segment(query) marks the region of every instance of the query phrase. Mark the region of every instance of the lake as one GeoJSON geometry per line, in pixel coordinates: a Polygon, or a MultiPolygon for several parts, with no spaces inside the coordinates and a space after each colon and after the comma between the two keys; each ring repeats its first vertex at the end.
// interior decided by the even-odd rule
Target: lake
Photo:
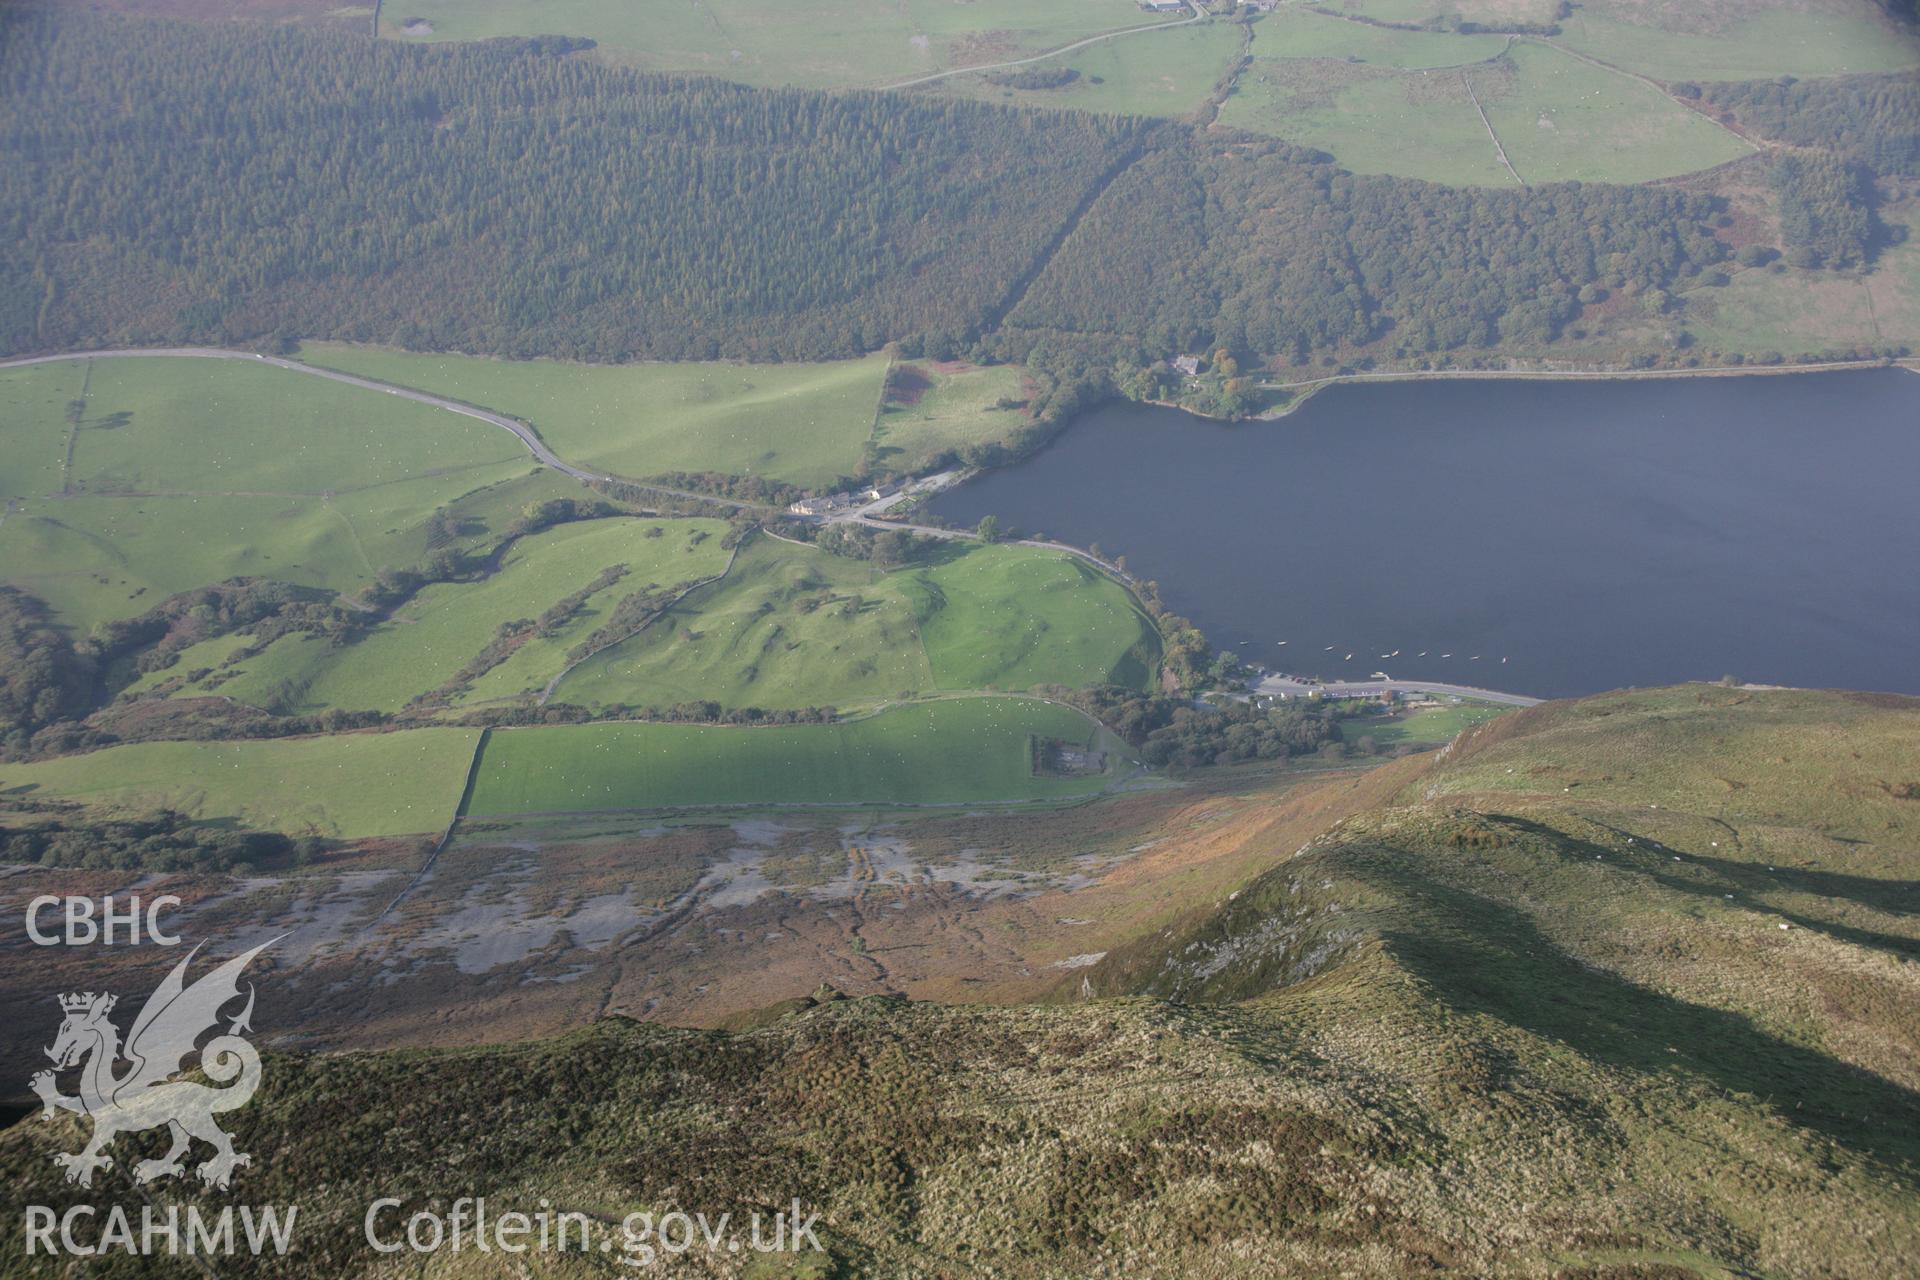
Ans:
{"type": "Polygon", "coordinates": [[[1037,456],[939,496],[931,510],[959,525],[993,512],[1005,525],[1126,556],[1133,572],[1159,582],[1164,601],[1224,648],[1278,670],[1343,679],[1385,670],[1396,678],[1442,680],[1550,697],[1734,675],[1746,681],[1920,693],[1920,376],[1899,369],[1809,375],[1598,382],[1452,380],[1332,386],[1283,420],[1223,425],[1162,408],[1116,404],[1084,416],[1037,456]]]}

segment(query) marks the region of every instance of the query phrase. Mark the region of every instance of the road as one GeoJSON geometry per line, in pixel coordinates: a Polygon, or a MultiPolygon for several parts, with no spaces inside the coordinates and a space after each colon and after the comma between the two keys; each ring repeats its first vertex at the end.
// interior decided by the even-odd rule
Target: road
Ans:
{"type": "Polygon", "coordinates": [[[977,473],[977,468],[951,469],[915,480],[890,495],[869,502],[842,513],[825,517],[827,523],[846,522],[865,522],[907,499],[939,492],[955,485],[977,473]]]}
{"type": "Polygon", "coordinates": [[[1295,391],[1363,381],[1497,380],[1601,381],[1675,379],[1720,376],[1781,376],[1811,372],[1850,371],[1895,367],[1920,372],[1920,363],[1910,358],[1885,361],[1829,361],[1793,364],[1721,366],[1698,368],[1631,370],[1496,370],[1492,369],[1396,370],[1348,373],[1292,382],[1258,382],[1258,389],[1295,391]]]}
{"type": "MultiPolygon", "coordinates": [[[[953,540],[978,541],[980,536],[974,531],[915,524],[866,516],[863,508],[823,519],[822,524],[859,524],[876,529],[901,531],[931,537],[953,540]]],[[[1089,551],[1069,544],[1039,539],[1007,539],[1005,545],[1019,545],[1068,554],[1093,565],[1127,584],[1137,584],[1139,580],[1116,564],[1099,557],[1089,551]]]]}
{"type": "Polygon", "coordinates": [[[1186,0],[1195,15],[1178,22],[1151,24],[1097,35],[1037,55],[1010,61],[957,68],[883,86],[882,91],[904,89],[956,76],[981,73],[1023,66],[1051,59],[1103,41],[1150,32],[1177,28],[1203,21],[1209,16],[1197,0],[1186,0]]]}
{"type": "Polygon", "coordinates": [[[235,350],[203,347],[109,349],[0,360],[0,369],[47,363],[100,358],[150,357],[177,357],[237,360],[268,365],[372,391],[381,392],[480,420],[509,432],[524,443],[537,462],[585,483],[623,481],[650,491],[738,508],[747,508],[755,505],[692,491],[681,490],[586,470],[566,462],[553,452],[528,424],[482,408],[411,388],[320,367],[285,358],[235,350]]]}
{"type": "MultiPolygon", "coordinates": [[[[858,524],[877,529],[901,531],[924,536],[952,540],[978,541],[976,531],[922,525],[882,518],[878,514],[908,498],[953,487],[977,473],[974,468],[945,471],[917,480],[897,493],[839,513],[819,518],[822,524],[858,524]]],[[[1139,580],[1116,564],[1073,545],[1041,539],[1008,539],[1009,545],[1020,545],[1069,554],[1095,566],[1126,584],[1137,585],[1139,580]]]]}
{"type": "Polygon", "coordinates": [[[1390,690],[1467,698],[1518,707],[1528,707],[1540,704],[1544,700],[1529,696],[1445,683],[1404,680],[1361,681],[1318,684],[1299,681],[1283,676],[1269,675],[1250,685],[1251,692],[1262,695],[1299,697],[1314,694],[1333,697],[1378,697],[1390,690]]]}

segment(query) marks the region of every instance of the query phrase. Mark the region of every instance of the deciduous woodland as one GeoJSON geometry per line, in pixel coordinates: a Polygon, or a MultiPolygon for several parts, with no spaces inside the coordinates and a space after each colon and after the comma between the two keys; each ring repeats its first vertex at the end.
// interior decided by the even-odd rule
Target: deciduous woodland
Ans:
{"type": "MultiPolygon", "coordinates": [[[[502,41],[427,49],[286,26],[202,26],[37,10],[7,18],[0,44],[0,155],[0,349],[16,352],[112,343],[233,342],[299,335],[519,356],[814,359],[855,354],[897,340],[909,351],[1023,359],[1067,349],[1096,366],[1214,347],[1291,360],[1367,342],[1402,356],[1553,339],[1601,289],[1678,289],[1729,256],[1718,197],[1667,188],[1566,184],[1502,192],[1348,174],[1314,151],[1176,124],[875,94],[753,89],[712,80],[643,75],[557,53],[549,41],[502,41]]],[[[1819,183],[1818,198],[1843,206],[1820,227],[1857,225],[1868,193],[1862,183],[1819,183]]],[[[1727,107],[1777,123],[1791,113],[1757,90],[1727,107]]]]}
{"type": "Polygon", "coordinates": [[[1708,105],[1768,139],[1834,151],[1885,174],[1920,174],[1920,81],[1910,75],[1874,75],[1803,81],[1788,76],[1772,80],[1680,87],[1682,95],[1697,94],[1708,105]]]}

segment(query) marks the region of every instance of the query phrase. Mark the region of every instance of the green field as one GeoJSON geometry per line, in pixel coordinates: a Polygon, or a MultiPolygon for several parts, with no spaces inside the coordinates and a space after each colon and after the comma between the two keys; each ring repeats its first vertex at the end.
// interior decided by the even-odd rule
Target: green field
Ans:
{"type": "Polygon", "coordinates": [[[822,88],[878,85],[958,67],[1014,60],[1102,33],[1156,23],[1128,0],[1051,0],[1041,5],[1012,0],[809,0],[804,6],[787,0],[708,0],[701,4],[641,4],[618,0],[414,0],[384,10],[383,35],[406,41],[465,39],[555,33],[595,38],[602,56],[644,69],[706,73],[754,84],[788,84],[822,88]],[[432,28],[408,35],[403,24],[417,16],[432,28]]]}
{"type": "Polygon", "coordinates": [[[0,371],[0,399],[7,407],[0,414],[0,499],[59,494],[63,485],[63,463],[70,424],[71,407],[80,397],[86,370],[81,362],[55,362],[0,371]]]}
{"type": "Polygon", "coordinates": [[[1003,401],[1026,401],[1025,372],[1020,366],[958,366],[926,361],[901,363],[892,376],[912,382],[914,390],[884,401],[873,434],[871,458],[880,471],[917,472],[953,450],[1006,442],[1027,421],[1021,409],[997,407],[1003,401]]]}
{"type": "Polygon", "coordinates": [[[885,355],[832,363],[764,365],[721,363],[597,365],[418,354],[330,343],[306,344],[302,357],[312,363],[429,391],[518,417],[532,424],[558,455],[572,463],[638,479],[678,471],[755,475],[805,486],[823,485],[856,472],[872,429],[887,363],[885,355]]]}
{"type": "MultiPolygon", "coordinates": [[[[708,1203],[761,1204],[769,1187],[803,1186],[833,1232],[825,1252],[745,1275],[1153,1276],[1240,1280],[1326,1276],[1698,1280],[1910,1276],[1920,1245],[1920,1125],[1912,782],[1920,713],[1913,699],[1691,687],[1554,704],[1502,717],[1448,752],[1309,790],[1256,777],[1148,808],[1131,799],[1052,814],[776,813],[759,840],[734,815],[650,812],[481,822],[392,941],[417,960],[391,997],[340,981],[337,958],[261,1019],[285,1046],[246,1118],[250,1195],[327,1223],[354,1223],[391,1188],[456,1187],[499,1206],[551,1197],[608,1221],[649,1204],[624,1170],[695,1179],[708,1203]],[[532,924],[539,950],[465,984],[444,971],[453,929],[517,934],[532,924]],[[1156,851],[1063,898],[1019,873],[1032,857],[1156,851]],[[618,893],[625,938],[555,935],[588,896],[618,893]],[[1008,891],[971,904],[928,872],[973,860],[1008,891]],[[423,1138],[446,1117],[487,1117],[458,1143],[423,1138]],[[529,1039],[537,1004],[565,1000],[551,1036],[529,1039]],[[930,1222],[963,1223],[968,1247],[928,1240],[930,1222]],[[346,1017],[373,1023],[358,1041],[338,1039],[346,1017]],[[1101,1242],[1051,1231],[1059,1213],[1101,1242]]],[[[496,731],[485,759],[518,792],[488,797],[511,804],[651,803],[657,786],[730,804],[736,769],[840,781],[827,751],[789,752],[766,730],[660,732],[612,725],[496,731]]],[[[73,1200],[47,1150],[81,1146],[83,1117],[15,1124],[0,1134],[0,1215],[73,1200]]],[[[368,1280],[397,1272],[302,1248],[273,1267],[282,1280],[368,1280]]],[[[914,759],[887,753],[908,791],[929,792],[919,736],[901,722],[914,759]]],[[[23,965],[22,1017],[48,1027],[43,974],[23,965]]],[[[485,1259],[426,1270],[435,1277],[492,1277],[485,1259]]],[[[101,1195],[137,1214],[142,1199],[118,1177],[101,1195]]],[[[41,1041],[22,1033],[19,1078],[41,1041]]]]}
{"type": "Polygon", "coordinates": [[[1530,183],[1577,181],[1638,183],[1707,168],[1753,153],[1753,147],[1649,85],[1539,45],[1520,43],[1503,59],[1513,67],[1510,79],[1498,65],[1484,75],[1474,72],[1474,84],[1489,119],[1520,175],[1530,183]]]}
{"type": "Polygon", "coordinates": [[[1343,167],[1358,173],[1382,173],[1461,185],[1512,185],[1512,178],[1500,165],[1457,70],[1414,71],[1405,74],[1335,61],[1257,58],[1222,108],[1221,123],[1330,152],[1343,167]]]}
{"type": "Polygon", "coordinates": [[[1883,206],[1875,212],[1897,237],[1877,250],[1871,271],[1863,273],[1761,268],[1737,271],[1725,287],[1701,287],[1685,292],[1684,327],[1708,350],[1755,352],[1771,350],[1793,358],[1810,348],[1903,345],[1920,348],[1920,206],[1910,203],[1883,206]]]}
{"type": "Polygon", "coordinates": [[[578,485],[533,463],[523,445],[498,428],[446,411],[290,371],[234,360],[140,357],[52,364],[0,371],[0,438],[8,441],[0,469],[9,508],[0,527],[0,579],[44,598],[66,622],[78,627],[139,614],[169,594],[239,576],[255,575],[343,591],[366,585],[380,568],[412,566],[428,555],[427,518],[449,504],[468,520],[470,547],[486,542],[529,501],[582,492],[578,485]],[[70,494],[64,497],[60,468],[69,431],[74,436],[70,494]],[[76,431],[66,407],[88,388],[76,431]]]}
{"type": "MultiPolygon", "coordinates": [[[[1496,29],[1517,24],[1538,28],[1559,25],[1559,43],[1638,73],[1664,80],[1756,80],[1786,74],[1803,77],[1899,70],[1920,63],[1920,51],[1889,24],[1872,0],[1691,0],[1687,3],[1650,3],[1646,0],[1582,0],[1563,15],[1556,0],[1322,0],[1321,7],[1378,21],[1408,24],[1465,21],[1496,29]]],[[[1355,47],[1323,56],[1368,55],[1357,45],[1374,35],[1355,34],[1355,47]]],[[[1291,17],[1304,21],[1316,15],[1284,10],[1265,21],[1291,17]]],[[[1369,29],[1355,23],[1338,23],[1361,34],[1369,29]]]]}
{"type": "Polygon", "coordinates": [[[437,832],[452,820],[479,732],[465,729],[426,729],[406,732],[276,740],[136,743],[30,764],[0,764],[0,793],[14,799],[57,799],[140,812],[170,807],[205,822],[229,821],[250,828],[351,838],[437,832]]]}
{"type": "Polygon", "coordinates": [[[1158,659],[1157,634],[1122,587],[1059,553],[1012,546],[945,552],[931,565],[880,574],[867,563],[761,537],[744,548],[726,579],[695,592],[644,632],[582,663],[559,684],[555,698],[564,702],[661,707],[706,698],[734,708],[862,707],[916,692],[994,687],[1021,690],[1046,682],[1073,686],[1111,681],[1144,688],[1158,659]]]}
{"type": "MultiPolygon", "coordinates": [[[[549,637],[535,637],[520,647],[504,662],[476,680],[464,703],[472,704],[514,697],[526,691],[541,689],[566,667],[568,651],[596,630],[621,598],[653,581],[667,587],[711,576],[725,569],[729,553],[720,545],[724,527],[719,521],[689,519],[670,522],[659,540],[642,538],[637,549],[630,542],[616,562],[630,565],[630,573],[616,584],[591,597],[578,617],[549,637]],[[702,530],[711,535],[696,542],[694,535],[702,530]]],[[[608,563],[602,550],[600,564],[608,563]]]]}
{"type": "Polygon", "coordinates": [[[1255,28],[1254,56],[1267,59],[1331,59],[1350,60],[1372,66],[1407,69],[1452,67],[1484,61],[1499,55],[1509,42],[1501,35],[1396,30],[1359,24],[1298,8],[1283,8],[1261,19],[1255,28]]]}
{"type": "Polygon", "coordinates": [[[1673,8],[1676,30],[1629,19],[1645,14],[1644,6],[1619,0],[1577,5],[1559,40],[1569,48],[1661,80],[1745,80],[1787,75],[1803,77],[1894,71],[1920,65],[1920,51],[1911,39],[1892,29],[1868,3],[1787,5],[1719,2],[1673,8]]]}
{"type": "Polygon", "coordinates": [[[562,702],[662,707],[709,698],[730,707],[858,706],[933,687],[918,637],[915,613],[896,576],[881,575],[865,563],[761,536],[742,549],[730,574],[720,582],[698,590],[639,635],[587,660],[560,682],[555,697],[562,702]]]}
{"type": "Polygon", "coordinates": [[[1879,271],[1867,279],[1835,273],[1789,270],[1778,274],[1760,269],[1737,272],[1725,288],[1702,287],[1685,293],[1684,328],[1706,349],[1746,352],[1775,351],[1795,358],[1812,344],[1808,322],[1810,314],[1822,318],[1817,331],[1820,344],[1878,346],[1884,340],[1913,342],[1917,333],[1910,324],[1897,331],[1878,322],[1875,305],[1894,279],[1879,271]]]}
{"type": "Polygon", "coordinates": [[[1279,13],[1258,25],[1254,61],[1223,108],[1223,122],[1328,151],[1354,172],[1392,174],[1460,185],[1513,185],[1469,96],[1467,78],[1517,172],[1529,183],[1564,181],[1642,182],[1707,168],[1750,153],[1751,147],[1642,80],[1584,62],[1542,44],[1520,41],[1502,54],[1506,38],[1383,30],[1310,13],[1279,13]]]}
{"type": "Polygon", "coordinates": [[[171,594],[238,576],[260,576],[348,592],[368,584],[380,568],[414,566],[428,556],[427,516],[443,505],[468,518],[475,533],[461,540],[471,547],[496,538],[501,527],[531,501],[580,492],[580,487],[555,473],[515,463],[386,485],[323,499],[251,497],[187,498],[83,498],[26,502],[0,526],[0,578],[47,600],[65,620],[84,629],[98,620],[136,616],[171,594]]]}
{"type": "Polygon", "coordinates": [[[1149,688],[1161,656],[1156,628],[1122,586],[1075,558],[1031,548],[998,546],[973,549],[911,574],[906,580],[919,608],[921,637],[939,689],[999,688],[1016,691],[1047,683],[1076,687],[1111,683],[1137,689],[1149,688]]]}
{"type": "Polygon", "coordinates": [[[1351,743],[1368,736],[1382,746],[1410,745],[1421,746],[1436,746],[1450,741],[1464,730],[1508,713],[1512,708],[1482,703],[1461,703],[1431,708],[1414,710],[1389,717],[1370,716],[1341,721],[1344,739],[1351,743]]]}
{"type": "Polygon", "coordinates": [[[1066,67],[1079,73],[1071,83],[1053,89],[1021,89],[994,84],[984,76],[953,77],[927,86],[927,90],[1012,105],[1175,117],[1188,115],[1201,107],[1240,50],[1240,34],[1230,24],[1214,23],[1104,42],[1037,65],[1066,67]]]}
{"type": "Polygon", "coordinates": [[[151,692],[158,686],[184,678],[188,673],[217,667],[254,642],[255,637],[247,633],[231,633],[214,636],[177,650],[174,665],[141,674],[129,682],[118,685],[121,694],[142,695],[151,692]]]}
{"type": "Polygon", "coordinates": [[[311,496],[340,493],[447,469],[528,461],[525,446],[495,426],[429,406],[266,365],[231,359],[124,357],[0,369],[0,395],[7,407],[0,428],[9,444],[0,467],[0,496],[38,498],[58,495],[311,496]],[[71,470],[62,467],[70,436],[71,470]]]}
{"type": "Polygon", "coordinates": [[[1087,745],[1106,736],[1091,722],[1070,708],[1023,699],[974,697],[894,708],[871,718],[833,725],[755,728],[628,723],[495,730],[485,746],[466,813],[475,816],[538,812],[668,808],[686,806],[777,807],[787,805],[926,805],[1072,799],[1102,790],[1109,777],[1041,778],[1032,773],[1030,744],[1035,735],[1087,745]]]}
{"type": "Polygon", "coordinates": [[[76,435],[71,481],[78,492],[212,494],[265,492],[307,495],[348,491],[447,468],[527,461],[526,446],[496,426],[443,409],[275,367],[241,360],[142,357],[93,361],[82,428],[76,435]]]}
{"type": "MultiPolygon", "coordinates": [[[[212,692],[288,715],[330,709],[398,711],[414,699],[439,688],[488,645],[503,622],[535,618],[562,599],[588,587],[605,567],[623,564],[630,570],[625,578],[595,594],[576,618],[552,637],[531,641],[484,677],[473,698],[505,698],[540,688],[565,665],[566,651],[592,631],[623,595],[646,588],[666,588],[720,573],[728,558],[720,543],[726,525],[715,520],[646,520],[622,518],[571,523],[516,542],[498,571],[481,581],[440,583],[424,588],[385,622],[352,644],[339,647],[306,635],[285,635],[264,650],[179,691],[187,696],[212,692]]],[[[191,654],[168,673],[192,671],[191,654]]]]}
{"type": "Polygon", "coordinates": [[[1367,18],[1379,22],[1421,24],[1439,20],[1460,20],[1496,27],[1513,23],[1543,25],[1553,22],[1559,7],[1558,0],[1321,0],[1321,6],[1334,12],[1367,18]]]}

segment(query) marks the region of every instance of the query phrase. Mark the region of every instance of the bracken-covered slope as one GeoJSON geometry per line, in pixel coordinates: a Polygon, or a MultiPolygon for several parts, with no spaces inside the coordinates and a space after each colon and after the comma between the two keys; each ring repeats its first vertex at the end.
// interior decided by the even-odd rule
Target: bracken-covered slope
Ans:
{"type": "MultiPolygon", "coordinates": [[[[713,1214],[799,1200],[822,1213],[831,1270],[850,1275],[1465,1275],[1582,1277],[1859,1276],[1909,1273],[1920,1246],[1920,700],[1692,686],[1544,706],[1471,731],[1440,756],[1396,762],[1368,783],[1384,799],[1298,849],[1273,849],[1271,867],[1229,897],[1077,974],[1050,1005],[964,1008],[881,999],[806,1002],[739,1034],[683,1032],[613,1019],[561,1040],[455,1053],[270,1057],[261,1099],[235,1115],[246,1201],[302,1204],[299,1257],[222,1265],[221,1274],[340,1276],[374,1270],[358,1224],[372,1195],[532,1204],[541,1196],[603,1215],[670,1206],[713,1214]]],[[[19,1268],[22,1203],[69,1204],[46,1152],[78,1143],[73,1125],[26,1120],[0,1138],[0,1257],[19,1268]]],[[[741,1259],[701,1255],[676,1274],[728,1273],[741,1259]]],[[[136,1204],[119,1173],[104,1195],[136,1204]]]]}

